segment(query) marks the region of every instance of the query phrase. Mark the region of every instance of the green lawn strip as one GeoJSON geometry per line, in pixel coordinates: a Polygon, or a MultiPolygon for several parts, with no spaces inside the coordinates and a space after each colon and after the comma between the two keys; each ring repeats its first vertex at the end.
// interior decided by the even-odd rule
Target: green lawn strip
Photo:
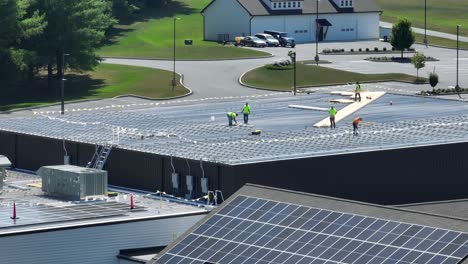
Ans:
{"type": "MultiPolygon", "coordinates": [[[[69,101],[89,99],[98,99],[111,98],[120,95],[130,94],[161,99],[187,94],[190,91],[178,83],[173,92],[171,87],[172,72],[161,70],[141,67],[107,64],[100,64],[94,71],[77,74],[67,74],[65,85],[65,100],[69,101]]],[[[1,86],[6,88],[1,90],[0,103],[0,110],[2,111],[34,106],[38,106],[60,102],[59,86],[52,90],[46,89],[46,81],[44,77],[31,83],[26,83],[10,85],[6,83],[0,83],[1,86]]]]}
{"type": "MultiPolygon", "coordinates": [[[[438,31],[456,34],[456,26],[461,25],[460,33],[464,36],[468,36],[468,21],[466,18],[466,10],[468,10],[468,1],[464,0],[427,0],[427,25],[428,29],[438,31]]],[[[398,1],[378,0],[376,1],[383,11],[381,18],[382,21],[394,22],[403,17],[410,19],[414,27],[424,28],[424,0],[412,0],[398,1]]]]}
{"type": "MultiPolygon", "coordinates": [[[[380,81],[399,80],[401,81],[416,82],[416,76],[397,73],[381,74],[363,74],[339,70],[312,65],[305,65],[301,63],[297,63],[297,86],[313,86],[339,84],[359,81],[361,82],[380,81]]],[[[247,72],[243,77],[241,81],[245,84],[261,88],[276,90],[291,91],[293,88],[293,69],[283,70],[273,70],[269,69],[265,66],[247,72]]],[[[425,80],[424,78],[420,78],[420,80],[425,80]]]]}
{"type": "MultiPolygon", "coordinates": [[[[431,36],[427,35],[429,45],[442,46],[440,47],[456,48],[458,43],[454,40],[443,38],[431,36]]],[[[423,43],[424,41],[424,35],[422,34],[415,34],[416,36],[416,42],[423,43]]],[[[459,47],[463,49],[468,49],[468,42],[463,42],[459,41],[459,47]]]]}
{"type": "Polygon", "coordinates": [[[99,51],[100,56],[131,57],[169,59],[173,59],[173,34],[174,22],[173,17],[181,18],[176,23],[176,58],[181,59],[215,59],[240,58],[268,56],[269,53],[254,50],[231,46],[223,46],[215,42],[203,41],[203,18],[200,12],[212,0],[178,0],[169,3],[166,7],[152,8],[148,7],[141,11],[141,13],[131,21],[125,21],[115,27],[111,32],[113,36],[108,44],[99,51]],[[193,39],[193,45],[187,47],[184,43],[184,39],[193,39]]]}

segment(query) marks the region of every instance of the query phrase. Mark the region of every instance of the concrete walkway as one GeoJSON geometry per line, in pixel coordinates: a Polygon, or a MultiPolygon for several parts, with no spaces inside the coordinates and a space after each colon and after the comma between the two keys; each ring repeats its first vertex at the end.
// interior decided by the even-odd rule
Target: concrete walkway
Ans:
{"type": "MultiPolygon", "coordinates": [[[[456,38],[458,37],[454,34],[451,34],[437,31],[429,30],[426,31],[427,35],[431,36],[444,38],[454,40],[458,39],[456,38]]],[[[424,29],[422,28],[416,28],[414,27],[412,28],[414,32],[420,34],[424,34],[424,29]]],[[[392,27],[392,23],[385,22],[381,21],[380,24],[380,26],[387,27],[392,27]]],[[[468,42],[468,37],[460,36],[459,39],[460,41],[464,42],[468,42]]]]}

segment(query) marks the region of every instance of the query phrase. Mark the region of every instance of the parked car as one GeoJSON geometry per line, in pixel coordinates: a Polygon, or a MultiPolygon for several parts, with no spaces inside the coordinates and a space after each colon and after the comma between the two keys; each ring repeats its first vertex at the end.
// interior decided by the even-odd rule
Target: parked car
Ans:
{"type": "Polygon", "coordinates": [[[266,47],[267,45],[268,44],[264,41],[254,36],[247,36],[240,40],[240,44],[244,46],[259,47],[266,47]]]}
{"type": "Polygon", "coordinates": [[[277,39],[282,47],[291,46],[289,47],[294,48],[296,44],[295,41],[295,39],[291,37],[288,37],[288,33],[284,32],[277,31],[271,30],[266,30],[263,32],[272,36],[277,39]]]}
{"type": "Polygon", "coordinates": [[[254,36],[266,42],[268,46],[271,46],[278,47],[280,44],[278,40],[269,34],[262,33],[258,33],[254,36]]]}

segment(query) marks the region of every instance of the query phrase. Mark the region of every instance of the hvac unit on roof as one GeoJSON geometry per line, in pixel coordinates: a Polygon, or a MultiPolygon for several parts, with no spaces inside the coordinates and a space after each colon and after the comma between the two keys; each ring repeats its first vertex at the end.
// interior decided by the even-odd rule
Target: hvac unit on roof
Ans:
{"type": "Polygon", "coordinates": [[[108,180],[107,171],[70,165],[61,165],[57,166],[43,166],[36,172],[42,179],[42,191],[49,195],[60,197],[72,200],[81,200],[91,196],[99,196],[106,195],[107,191],[108,180]]]}

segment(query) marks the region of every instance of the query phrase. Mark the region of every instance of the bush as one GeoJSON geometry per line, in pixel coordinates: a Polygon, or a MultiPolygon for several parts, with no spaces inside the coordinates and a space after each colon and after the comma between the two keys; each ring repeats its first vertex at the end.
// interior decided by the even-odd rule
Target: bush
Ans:
{"type": "Polygon", "coordinates": [[[392,51],[395,51],[396,50],[393,46],[392,49],[392,51]]]}
{"type": "Polygon", "coordinates": [[[350,52],[354,52],[354,49],[350,49],[350,52]]]}
{"type": "Polygon", "coordinates": [[[359,48],[358,51],[361,52],[362,52],[362,48],[359,48]]]}
{"type": "Polygon", "coordinates": [[[345,49],[342,49],[339,51],[344,52],[345,52],[345,49]]]}
{"type": "Polygon", "coordinates": [[[322,52],[323,53],[331,53],[332,51],[330,49],[326,48],[327,49],[323,49],[322,52]]]}
{"type": "Polygon", "coordinates": [[[439,77],[437,73],[434,71],[429,74],[429,82],[432,88],[434,89],[437,85],[439,81],[439,77]]]}
{"type": "Polygon", "coordinates": [[[387,48],[385,47],[384,46],[383,51],[387,51],[387,48]]]}
{"type": "Polygon", "coordinates": [[[379,51],[378,47],[374,47],[374,51],[377,52],[379,51]]]}
{"type": "Polygon", "coordinates": [[[365,51],[368,52],[371,50],[368,48],[366,48],[365,51]]]}

